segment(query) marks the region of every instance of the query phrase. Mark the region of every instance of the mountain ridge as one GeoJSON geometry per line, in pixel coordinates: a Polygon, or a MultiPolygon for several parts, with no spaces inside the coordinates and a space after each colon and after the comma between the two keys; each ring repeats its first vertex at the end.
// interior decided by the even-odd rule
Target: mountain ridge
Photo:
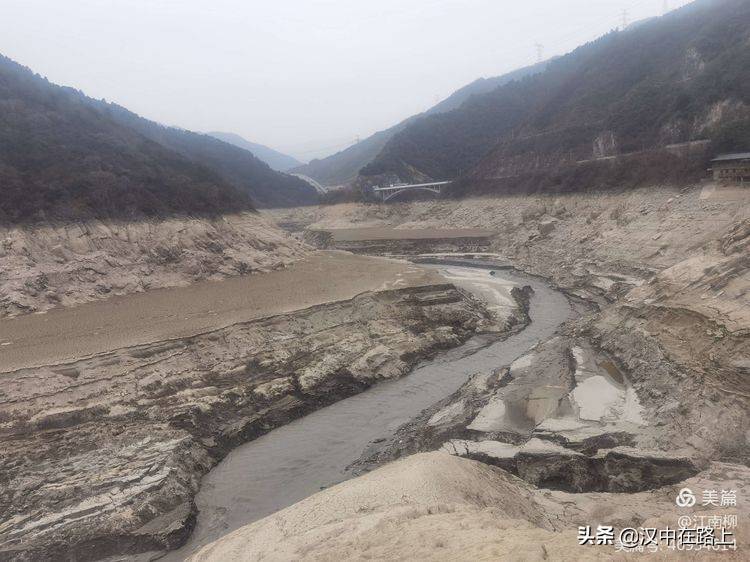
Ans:
{"type": "Polygon", "coordinates": [[[473,96],[487,92],[503,84],[543,70],[549,61],[543,62],[518,69],[496,77],[480,78],[457,90],[447,98],[423,113],[409,117],[389,128],[375,133],[358,143],[326,158],[316,159],[305,165],[293,169],[290,171],[306,175],[329,187],[348,183],[356,179],[361,169],[374,160],[392,138],[415,120],[422,116],[451,111],[459,107],[473,96]]]}
{"type": "Polygon", "coordinates": [[[256,206],[278,206],[317,203],[317,191],[299,178],[277,172],[248,152],[208,136],[162,125],[141,117],[121,106],[88,97],[77,89],[57,85],[7,57],[0,55],[0,179],[4,185],[0,222],[23,223],[56,220],[64,221],[94,218],[124,218],[131,219],[179,214],[210,215],[255,210],[256,206]]]}
{"type": "Polygon", "coordinates": [[[240,135],[229,132],[212,131],[206,134],[229,144],[245,149],[267,164],[273,169],[280,172],[287,172],[292,169],[304,165],[304,164],[292,156],[281,152],[264,145],[249,141],[240,135]]]}
{"type": "Polygon", "coordinates": [[[314,188],[299,178],[274,170],[267,164],[248,151],[205,134],[179,128],[166,126],[142,117],[117,104],[93,101],[95,107],[119,123],[136,131],[156,142],[213,171],[242,192],[248,193],[258,207],[279,207],[312,204],[317,202],[318,196],[314,188]]]}
{"type": "Polygon", "coordinates": [[[730,150],[750,146],[750,4],[739,0],[699,0],[661,18],[640,22],[638,26],[610,33],[550,62],[545,71],[504,85],[470,99],[454,111],[418,118],[390,139],[376,159],[362,171],[364,176],[396,175],[406,181],[416,176],[438,179],[494,179],[546,173],[581,161],[660,149],[668,145],[706,139],[712,141],[712,150],[730,150]]]}
{"type": "Polygon", "coordinates": [[[191,161],[105,116],[80,91],[56,85],[0,54],[0,182],[3,186],[3,204],[0,208],[0,222],[13,224],[54,220],[68,221],[97,217],[133,219],[178,214],[210,215],[255,210],[250,197],[222,180],[218,174],[191,161]]]}

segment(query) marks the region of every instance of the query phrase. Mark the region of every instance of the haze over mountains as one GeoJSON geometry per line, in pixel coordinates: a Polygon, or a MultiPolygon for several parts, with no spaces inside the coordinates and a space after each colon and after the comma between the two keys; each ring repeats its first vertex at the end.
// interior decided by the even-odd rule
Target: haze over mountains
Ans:
{"type": "Polygon", "coordinates": [[[750,143],[750,3],[740,0],[700,0],[661,17],[648,19],[614,31],[561,57],[502,76],[472,83],[431,109],[378,133],[345,150],[295,169],[327,186],[388,181],[416,181],[470,178],[472,189],[541,190],[560,191],[584,184],[592,185],[605,179],[612,184],[664,181],[704,170],[709,153],[748,150],[750,143]],[[582,161],[649,153],[651,160],[642,165],[636,178],[631,170],[602,174],[577,165],[582,161]],[[663,153],[665,147],[700,140],[703,152],[686,161],[663,153]]]}
{"type": "Polygon", "coordinates": [[[310,177],[326,186],[337,186],[353,181],[358,175],[361,169],[374,160],[394,136],[420,117],[448,112],[456,109],[473,96],[483,94],[511,81],[543,71],[548,62],[544,62],[519,69],[498,77],[480,78],[455,92],[450,96],[421,115],[413,116],[388,129],[376,133],[349,148],[322,159],[316,159],[307,164],[294,169],[293,171],[310,177]]]}
{"type": "Polygon", "coordinates": [[[309,204],[317,201],[317,193],[313,187],[296,177],[277,172],[250,152],[246,150],[219,140],[211,136],[171,127],[167,127],[139,116],[116,104],[105,104],[96,103],[97,107],[114,120],[171,149],[187,158],[216,172],[227,182],[235,186],[238,190],[248,193],[258,207],[272,207],[309,204]]]}
{"type": "Polygon", "coordinates": [[[549,63],[544,72],[505,84],[487,93],[473,97],[455,110],[415,118],[385,144],[375,160],[361,172],[368,177],[391,173],[403,179],[450,179],[469,174],[474,178],[504,180],[529,174],[553,171],[588,159],[626,154],[694,140],[711,140],[715,151],[745,150],[750,144],[750,3],[742,0],[701,0],[660,18],[656,18],[607,35],[549,63]]]}
{"type": "Polygon", "coordinates": [[[71,89],[56,86],[7,58],[0,57],[0,170],[3,188],[0,220],[7,222],[24,222],[48,219],[75,219],[96,216],[121,216],[134,217],[187,212],[201,214],[254,208],[248,194],[238,191],[210,170],[201,167],[130,129],[120,125],[95,108],[96,102],[71,89]]]}
{"type": "Polygon", "coordinates": [[[248,151],[277,171],[286,172],[292,169],[303,165],[304,164],[291,156],[278,151],[264,145],[251,142],[240,136],[234,133],[220,132],[209,132],[207,134],[222,141],[233,145],[248,151]]]}
{"type": "Polygon", "coordinates": [[[248,152],[205,135],[163,126],[140,117],[117,105],[91,99],[74,89],[57,86],[8,58],[0,56],[0,174],[3,187],[3,204],[0,208],[0,220],[8,223],[99,218],[164,216],[175,214],[203,215],[251,210],[256,206],[314,203],[317,197],[314,189],[296,177],[280,174],[248,152]]]}
{"type": "MultiPolygon", "coordinates": [[[[687,512],[674,503],[676,490],[722,490],[721,561],[740,559],[750,528],[750,404],[750,159],[741,154],[719,160],[709,175],[708,162],[718,151],[750,151],[750,0],[700,0],[665,17],[637,22],[552,60],[496,78],[471,81],[486,70],[526,58],[535,35],[590,26],[590,15],[609,2],[304,1],[267,3],[11,0],[3,8],[3,44],[66,83],[83,84],[164,121],[239,132],[281,146],[324,145],[315,129],[376,130],[371,123],[400,123],[332,156],[285,174],[261,160],[281,157],[230,133],[201,134],[144,119],[126,108],[59,86],[0,55],[0,561],[67,560],[396,560],[521,559],[598,560],[621,556],[612,545],[577,545],[575,528],[584,521],[668,529],[687,512]],[[374,185],[435,178],[455,181],[375,191],[374,185]],[[420,116],[431,93],[469,84],[420,116]],[[322,190],[304,172],[345,189],[322,190]]],[[[655,545],[665,550],[696,547],[694,534],[655,545]]]]}
{"type": "MultiPolygon", "coordinates": [[[[318,196],[313,186],[279,169],[304,174],[327,186],[380,181],[380,175],[405,181],[472,178],[473,188],[489,182],[506,191],[534,183],[536,189],[556,191],[581,183],[580,162],[661,149],[666,146],[693,141],[711,141],[711,151],[747,150],[750,142],[750,4],[742,0],[700,0],[661,18],[654,18],[607,35],[559,58],[500,76],[471,83],[426,112],[406,120],[332,156],[302,165],[291,157],[229,133],[201,134],[157,124],[118,105],[92,99],[73,89],[56,86],[9,59],[0,58],[0,101],[7,110],[2,112],[0,171],[6,185],[3,220],[29,221],[33,218],[87,216],[93,212],[132,216],[171,213],[201,213],[316,203],[318,196]]],[[[673,160],[651,164],[651,172],[684,166],[673,160]]],[[[663,179],[645,170],[650,181],[663,179]]],[[[588,182],[599,181],[595,173],[588,182]]]]}

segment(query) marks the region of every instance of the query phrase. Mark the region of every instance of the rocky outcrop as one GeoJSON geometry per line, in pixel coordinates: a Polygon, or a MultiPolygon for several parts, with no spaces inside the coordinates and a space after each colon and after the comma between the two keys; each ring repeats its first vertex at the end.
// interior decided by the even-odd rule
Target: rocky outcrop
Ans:
{"type": "MultiPolygon", "coordinates": [[[[491,245],[492,262],[545,277],[574,298],[593,304],[599,309],[569,327],[569,334],[586,340],[626,373],[644,408],[658,420],[659,433],[640,434],[641,446],[654,449],[689,449],[698,457],[745,463],[750,456],[750,389],[749,382],[750,319],[747,293],[750,289],[749,237],[750,189],[710,184],[674,189],[655,187],[621,193],[526,197],[502,197],[380,205],[346,205],[280,213],[281,218],[317,229],[365,225],[405,229],[468,227],[492,229],[498,233],[491,245]]],[[[608,437],[592,436],[592,444],[603,438],[613,446],[632,444],[632,439],[620,433],[608,437]]]]}
{"type": "MultiPolygon", "coordinates": [[[[657,488],[684,480],[698,473],[702,463],[685,453],[646,449],[642,445],[657,439],[662,432],[663,423],[651,424],[643,418],[644,413],[632,383],[603,355],[595,352],[583,342],[574,342],[565,337],[556,337],[540,345],[505,368],[493,372],[477,374],[452,396],[430,408],[398,430],[392,439],[369,449],[356,465],[360,472],[411,453],[437,449],[499,467],[538,487],[573,492],[635,492],[657,488]]],[[[648,413],[652,419],[659,415],[648,413]]]]}
{"type": "Polygon", "coordinates": [[[431,252],[483,252],[489,248],[493,235],[492,231],[483,231],[475,229],[451,230],[432,229],[423,231],[409,230],[394,232],[389,229],[371,229],[305,230],[302,236],[304,241],[320,249],[327,249],[331,248],[358,253],[381,255],[395,254],[400,255],[415,255],[431,252]]]}
{"type": "Polygon", "coordinates": [[[697,474],[701,470],[693,460],[687,457],[663,452],[622,447],[599,451],[596,455],[589,456],[547,441],[535,438],[520,446],[494,441],[471,441],[453,440],[446,442],[442,449],[451,454],[475,460],[501,468],[518,476],[525,481],[537,487],[576,493],[587,492],[602,492],[631,493],[658,488],[683,481],[697,474]]]}
{"type": "Polygon", "coordinates": [[[123,221],[94,221],[53,225],[0,227],[0,316],[42,311],[58,306],[68,306],[87,301],[162,287],[183,285],[203,279],[217,279],[281,268],[305,256],[310,250],[255,213],[246,213],[213,218],[175,217],[161,220],[123,221]]]}
{"type": "MultiPolygon", "coordinates": [[[[572,461],[581,470],[585,471],[590,459],[601,450],[640,444],[651,439],[656,430],[643,419],[643,408],[632,385],[605,355],[596,352],[583,342],[559,336],[540,344],[507,367],[500,367],[493,372],[477,373],[454,394],[423,412],[415,419],[401,427],[392,439],[368,450],[356,465],[362,471],[408,454],[442,448],[446,442],[462,444],[448,449],[453,453],[467,455],[478,460],[484,453],[482,447],[489,446],[497,453],[499,446],[502,454],[485,455],[494,459],[490,463],[518,473],[519,459],[525,459],[532,444],[536,457],[552,452],[572,461]],[[546,444],[549,450],[538,451],[540,444],[546,444]]],[[[577,487],[569,482],[560,485],[565,489],[577,487]]],[[[584,486],[593,489],[603,486],[597,483],[584,486]]]]}
{"type": "Polygon", "coordinates": [[[173,548],[185,540],[196,518],[193,500],[202,475],[235,446],[303,414],[364,389],[378,381],[403,375],[419,360],[441,349],[458,345],[475,332],[491,328],[493,320],[478,301],[448,284],[366,293],[349,300],[311,307],[301,311],[242,323],[184,338],[114,350],[67,363],[2,373],[3,389],[0,398],[0,474],[3,482],[0,497],[0,558],[15,560],[44,559],[97,559],[111,554],[173,548]]]}

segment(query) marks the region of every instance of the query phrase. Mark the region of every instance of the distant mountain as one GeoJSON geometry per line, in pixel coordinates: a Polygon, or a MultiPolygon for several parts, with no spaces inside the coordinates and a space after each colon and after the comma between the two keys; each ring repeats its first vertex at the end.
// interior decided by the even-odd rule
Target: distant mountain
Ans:
{"type": "Polygon", "coordinates": [[[405,126],[406,121],[390,129],[376,133],[356,144],[331,156],[321,159],[315,159],[305,165],[293,169],[290,171],[310,177],[327,187],[333,187],[345,184],[355,179],[361,168],[378,156],[390,138],[405,126]]]}
{"type": "Polygon", "coordinates": [[[376,133],[356,144],[327,158],[313,160],[309,164],[293,169],[293,172],[306,175],[326,186],[335,186],[344,184],[353,180],[357,177],[361,169],[374,160],[392,138],[419,117],[447,112],[459,107],[473,96],[483,94],[509,82],[543,71],[548,63],[546,61],[538,64],[522,68],[501,76],[486,79],[481,78],[460,89],[444,100],[422,114],[411,117],[388,129],[376,133]]]}
{"type": "Polygon", "coordinates": [[[236,134],[223,132],[209,132],[207,134],[222,141],[249,151],[261,160],[269,165],[273,169],[282,172],[286,172],[292,169],[303,165],[302,163],[291,156],[280,152],[263,145],[251,142],[236,134]]]}
{"type": "Polygon", "coordinates": [[[213,170],[225,180],[250,195],[258,207],[278,207],[302,205],[315,203],[318,199],[317,191],[306,182],[296,177],[278,172],[249,152],[208,135],[171,127],[167,127],[141,117],[118,105],[96,102],[95,106],[117,122],[133,129],[154,141],[175,151],[195,162],[213,170]]]}
{"type": "Polygon", "coordinates": [[[641,152],[687,141],[710,139],[714,150],[746,150],[750,148],[750,3],[745,0],[700,0],[662,17],[644,21],[623,31],[611,33],[549,63],[545,71],[499,87],[487,93],[472,97],[455,110],[414,119],[388,142],[379,155],[362,173],[368,175],[393,174],[407,180],[412,177],[446,179],[462,176],[498,180],[574,166],[580,161],[641,152]]]}
{"type": "Polygon", "coordinates": [[[253,206],[247,191],[239,191],[215,171],[200,165],[118,122],[101,109],[102,103],[94,101],[75,90],[55,85],[0,54],[0,223],[7,224],[110,218],[134,219],[178,214],[205,215],[252,210],[253,206]]]}

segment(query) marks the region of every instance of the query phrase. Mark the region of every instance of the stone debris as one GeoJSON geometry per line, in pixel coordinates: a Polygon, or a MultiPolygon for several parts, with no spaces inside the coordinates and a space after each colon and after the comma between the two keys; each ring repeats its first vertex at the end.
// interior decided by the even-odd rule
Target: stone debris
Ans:
{"type": "MultiPolygon", "coordinates": [[[[186,338],[108,351],[65,364],[20,369],[3,373],[4,386],[0,398],[0,470],[4,483],[0,506],[0,559],[52,559],[63,553],[69,559],[92,560],[109,555],[178,548],[185,540],[195,524],[196,510],[193,500],[203,475],[234,447],[316,409],[363,390],[377,382],[406,374],[420,359],[462,343],[478,331],[496,332],[495,319],[477,300],[447,283],[364,293],[352,299],[232,325],[186,338]]],[[[519,327],[527,320],[521,307],[514,312],[519,327]]]]}

